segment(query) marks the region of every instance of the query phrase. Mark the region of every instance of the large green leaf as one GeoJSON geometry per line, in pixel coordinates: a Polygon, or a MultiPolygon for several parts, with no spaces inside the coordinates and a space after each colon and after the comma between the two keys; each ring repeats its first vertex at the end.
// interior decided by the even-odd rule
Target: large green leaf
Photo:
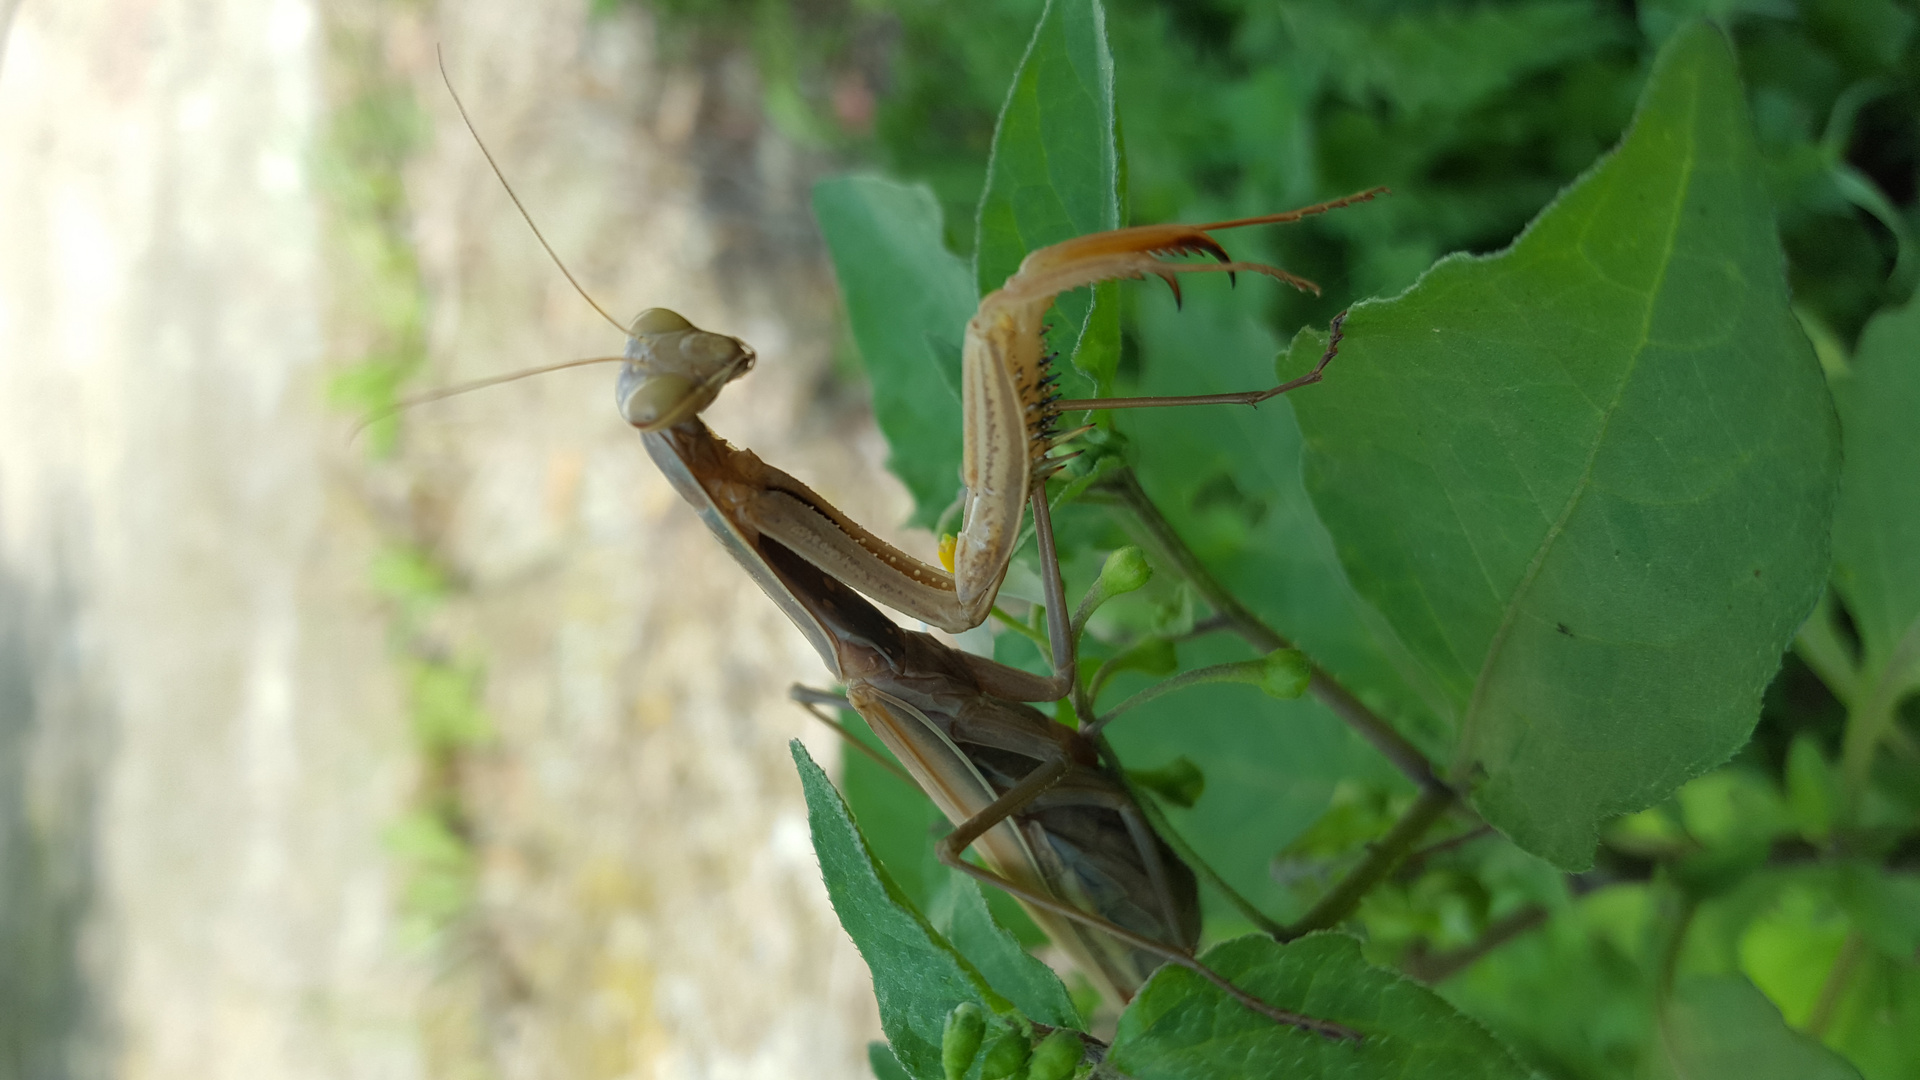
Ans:
{"type": "Polygon", "coordinates": [[[1846,445],[1844,474],[1833,530],[1836,586],[1845,599],[1860,639],[1861,653],[1845,760],[1849,782],[1856,787],[1863,781],[1875,747],[1893,722],[1899,698],[1920,684],[1920,462],[1920,439],[1915,438],[1916,419],[1920,419],[1920,298],[1900,309],[1879,314],[1864,331],[1850,377],[1838,380],[1834,388],[1846,445]]]}
{"type": "Polygon", "coordinates": [[[1683,1080],[1858,1080],[1859,1072],[1845,1060],[1807,1036],[1787,1026],[1776,1007],[1744,978],[1734,976],[1685,980],[1676,989],[1664,1013],[1658,1059],[1665,1067],[1653,1072],[1683,1080]]]}
{"type": "Polygon", "coordinates": [[[847,308],[851,329],[873,386],[875,414],[892,450],[889,468],[907,484],[916,501],[915,523],[931,527],[957,498],[961,439],[959,372],[963,332],[977,302],[963,261],[943,248],[940,210],[929,189],[872,177],[841,177],[819,182],[813,192],[814,210],[828,246],[847,308]]]}
{"type": "Polygon", "coordinates": [[[973,1001],[993,1013],[1008,1014],[1014,1009],[911,905],[874,857],[830,781],[796,739],[790,747],[803,784],[816,854],[837,916],[869,965],[883,1027],[895,1058],[912,1076],[925,1080],[942,1076],[940,1049],[945,1018],[960,1002],[973,1001]]]}
{"type": "Polygon", "coordinates": [[[1746,739],[1782,649],[1818,594],[1827,566],[1827,531],[1838,459],[1834,413],[1810,348],[1791,316],[1761,168],[1731,56],[1720,32],[1702,24],[1674,36],[1660,58],[1624,143],[1540,216],[1512,248],[1493,257],[1444,259],[1402,298],[1354,308],[1337,377],[1293,401],[1307,440],[1307,484],[1353,584],[1399,634],[1448,713],[1456,742],[1450,775],[1470,787],[1481,814],[1523,846],[1569,869],[1589,864],[1598,820],[1647,805],[1725,757],[1746,739]]]}
{"type": "MultiPolygon", "coordinates": [[[[1003,285],[1029,251],[1075,237],[1120,226],[1119,172],[1112,60],[1107,47],[1104,12],[1099,0],[1048,0],[1004,105],[995,132],[986,186],[977,217],[975,281],[982,296],[1003,285]]],[[[1103,302],[1093,306],[1091,291],[1079,290],[1058,298],[1050,344],[1098,380],[1110,378],[1118,357],[1117,295],[1110,288],[1099,290],[1103,302]]]]}
{"type": "Polygon", "coordinates": [[[1215,1080],[1222,1077],[1303,1080],[1326,1077],[1461,1080],[1526,1077],[1528,1073],[1492,1035],[1422,986],[1364,962],[1357,939],[1325,932],[1282,945],[1260,935],[1236,939],[1209,951],[1202,960],[1237,986],[1274,1005],[1345,1025],[1363,1035],[1359,1042],[1337,1041],[1277,1024],[1254,1013],[1187,969],[1167,965],[1156,973],[1122,1017],[1109,1059],[1119,1071],[1138,1080],[1215,1080]]]}

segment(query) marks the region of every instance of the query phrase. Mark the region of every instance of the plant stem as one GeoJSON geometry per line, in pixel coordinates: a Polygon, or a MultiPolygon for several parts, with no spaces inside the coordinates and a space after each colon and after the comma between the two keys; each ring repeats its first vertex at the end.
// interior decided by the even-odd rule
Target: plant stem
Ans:
{"type": "Polygon", "coordinates": [[[1090,736],[1103,731],[1107,724],[1129,711],[1166,695],[1191,686],[1223,682],[1257,683],[1264,668],[1264,658],[1218,664],[1192,670],[1164,680],[1136,693],[1083,729],[1090,736]]]}
{"type": "Polygon", "coordinates": [[[1898,703],[1920,677],[1920,624],[1915,622],[1901,638],[1874,677],[1861,680],[1860,692],[1847,702],[1849,707],[1842,747],[1841,764],[1845,798],[1843,805],[1844,820],[1850,825],[1857,823],[1876,751],[1886,739],[1888,732],[1897,728],[1898,703]]]}
{"type": "MultiPolygon", "coordinates": [[[[1180,572],[1234,631],[1263,654],[1293,646],[1290,641],[1259,618],[1219,582],[1191,551],[1145,492],[1131,467],[1116,470],[1097,485],[1127,507],[1141,528],[1145,545],[1162,561],[1180,572]]],[[[1430,761],[1420,751],[1315,662],[1310,664],[1309,692],[1425,791],[1443,785],[1430,761]]]]}
{"type": "Polygon", "coordinates": [[[1864,938],[1856,931],[1847,936],[1829,971],[1806,1025],[1806,1034],[1815,1039],[1823,1039],[1832,1023],[1864,951],[1864,938]]]}
{"type": "Polygon", "coordinates": [[[1490,925],[1477,940],[1460,948],[1438,953],[1416,952],[1408,957],[1402,968],[1407,975],[1431,986],[1455,975],[1505,944],[1546,923],[1550,915],[1548,908],[1538,904],[1529,904],[1490,925]]]}
{"type": "Polygon", "coordinates": [[[1410,881],[1424,871],[1426,863],[1432,859],[1489,835],[1495,835],[1495,830],[1490,826],[1482,824],[1464,833],[1433,843],[1410,854],[1396,871],[1396,880],[1410,881]]]}
{"type": "Polygon", "coordinates": [[[1656,996],[1664,1022],[1667,1004],[1670,1000],[1685,942],[1698,907],[1698,899],[1690,893],[1679,893],[1678,898],[1678,910],[1671,916],[1669,929],[1661,949],[1657,972],[1656,996]]]}
{"type": "Polygon", "coordinates": [[[1436,781],[1422,788],[1419,797],[1387,834],[1371,844],[1364,858],[1299,920],[1287,928],[1280,937],[1284,942],[1317,930],[1331,928],[1343,921],[1355,910],[1366,893],[1388,875],[1401,860],[1408,855],[1426,832],[1454,803],[1453,791],[1436,781]]]}

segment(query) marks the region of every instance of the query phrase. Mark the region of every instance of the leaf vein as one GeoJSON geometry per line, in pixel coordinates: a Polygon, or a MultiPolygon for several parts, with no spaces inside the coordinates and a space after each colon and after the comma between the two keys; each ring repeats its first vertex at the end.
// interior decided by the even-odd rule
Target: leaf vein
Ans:
{"type": "MultiPolygon", "coordinates": [[[[1697,177],[1697,137],[1688,140],[1686,157],[1680,168],[1681,181],[1671,208],[1659,269],[1649,291],[1639,336],[1588,450],[1579,475],[1558,517],[1549,527],[1508,600],[1500,622],[1489,643],[1462,721],[1454,772],[1459,773],[1474,753],[1479,722],[1492,681],[1491,677],[1528,594],[1535,585],[1551,551],[1592,485],[1593,469],[1634,374],[1652,338],[1652,320],[1669,271],[1675,260],[1675,247],[1687,197],[1697,177]]],[[[1696,126],[1699,121],[1700,89],[1696,81],[1691,109],[1696,126]]]]}

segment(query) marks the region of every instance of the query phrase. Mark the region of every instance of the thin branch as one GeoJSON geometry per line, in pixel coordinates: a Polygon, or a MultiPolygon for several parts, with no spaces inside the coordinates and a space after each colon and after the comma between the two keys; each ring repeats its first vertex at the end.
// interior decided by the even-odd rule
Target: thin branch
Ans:
{"type": "Polygon", "coordinates": [[[1670,1000],[1685,942],[1698,908],[1699,900],[1691,894],[1682,894],[1677,897],[1678,911],[1666,919],[1668,932],[1658,960],[1656,994],[1663,1014],[1666,1003],[1670,1000]]]}
{"type": "Polygon", "coordinates": [[[1483,824],[1464,833],[1433,843],[1410,854],[1396,872],[1395,879],[1403,881],[1410,881],[1424,871],[1426,863],[1432,859],[1457,849],[1483,837],[1496,834],[1491,826],[1483,824]]]}
{"type": "Polygon", "coordinates": [[[1815,1039],[1824,1038],[1849,987],[1853,975],[1864,953],[1864,940],[1858,931],[1848,934],[1828,973],[1806,1025],[1806,1034],[1815,1039]]]}
{"type": "Polygon", "coordinates": [[[1426,832],[1455,802],[1453,792],[1442,784],[1435,783],[1422,789],[1420,796],[1385,836],[1369,845],[1367,853],[1360,862],[1297,922],[1286,928],[1280,940],[1291,940],[1311,932],[1336,926],[1352,914],[1365,894],[1389,874],[1412,850],[1426,832]]]}
{"type": "Polygon", "coordinates": [[[1530,904],[1491,924],[1477,940],[1459,948],[1436,953],[1415,950],[1402,962],[1402,969],[1408,976],[1428,985],[1435,985],[1459,973],[1502,946],[1545,924],[1552,913],[1540,904],[1530,904]]]}

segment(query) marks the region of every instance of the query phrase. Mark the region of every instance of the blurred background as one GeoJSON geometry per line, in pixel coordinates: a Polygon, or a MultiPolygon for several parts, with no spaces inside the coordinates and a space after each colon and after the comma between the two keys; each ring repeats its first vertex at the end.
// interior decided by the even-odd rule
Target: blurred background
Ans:
{"type": "MultiPolygon", "coordinates": [[[[711,421],[882,532],[911,508],[884,463],[807,200],[813,180],[855,167],[931,183],[946,211],[949,245],[965,255],[994,119],[1041,0],[536,0],[514,5],[399,0],[0,0],[0,1077],[861,1076],[877,1023],[864,967],[837,926],[819,884],[785,740],[799,736],[826,762],[836,742],[783,699],[790,681],[821,681],[818,662],[659,478],[611,407],[612,368],[559,374],[432,405],[354,435],[355,419],[401,394],[556,360],[618,352],[621,342],[550,265],[464,129],[435,63],[437,49],[481,133],[559,254],[618,319],[658,304],[754,344],[762,361],[711,410],[711,421]]],[[[1895,0],[1485,4],[1115,0],[1108,5],[1134,221],[1266,211],[1384,182],[1398,193],[1365,214],[1288,234],[1270,254],[1330,286],[1328,301],[1263,292],[1273,327],[1325,321],[1345,298],[1396,293],[1448,250],[1494,251],[1620,135],[1658,39],[1699,9],[1734,19],[1803,323],[1828,362],[1840,365],[1868,318],[1912,289],[1920,128],[1912,6],[1895,0]]],[[[1790,660],[1749,759],[1776,773],[1796,739],[1836,741],[1841,720],[1814,677],[1790,660]]],[[[1331,786],[1302,795],[1300,852],[1390,821],[1385,794],[1331,786]]],[[[1603,1039],[1560,1071],[1606,1076],[1603,1039]]]]}

